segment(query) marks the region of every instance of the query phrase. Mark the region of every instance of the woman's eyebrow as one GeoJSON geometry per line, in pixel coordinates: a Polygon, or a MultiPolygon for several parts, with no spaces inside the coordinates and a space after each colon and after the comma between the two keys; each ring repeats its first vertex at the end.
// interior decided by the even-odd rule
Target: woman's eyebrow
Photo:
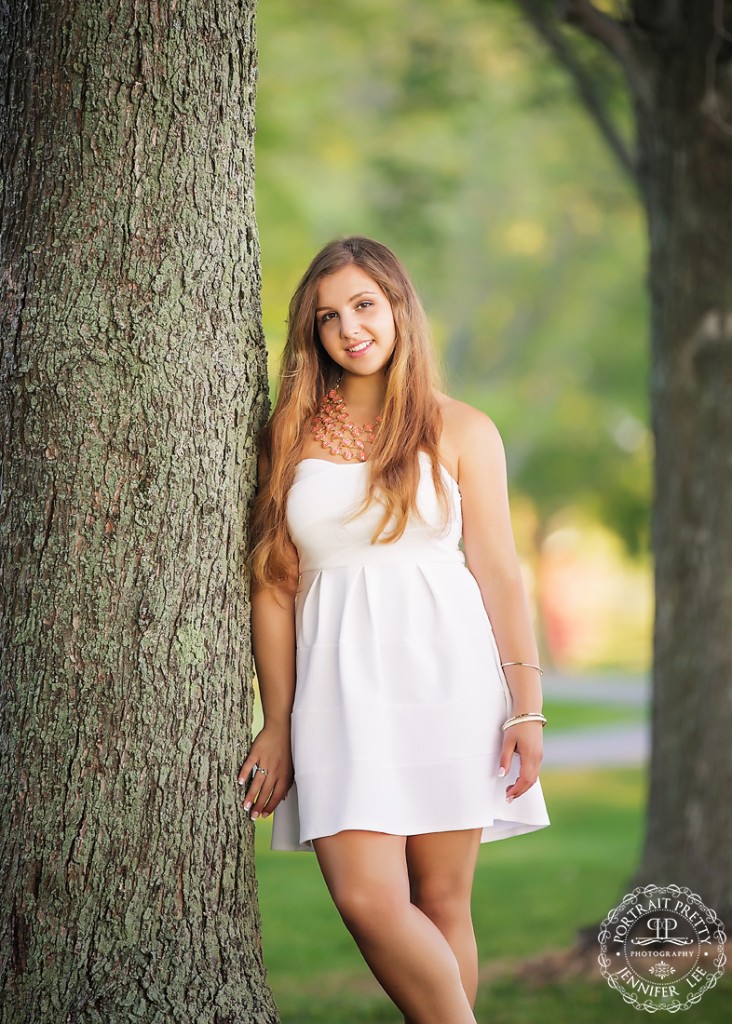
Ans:
{"type": "MultiPolygon", "coordinates": [[[[352,302],[356,299],[361,297],[365,295],[369,295],[376,296],[377,293],[370,291],[362,291],[349,298],[348,303],[352,302]]],[[[316,308],[316,313],[333,307],[324,306],[316,308]]]]}

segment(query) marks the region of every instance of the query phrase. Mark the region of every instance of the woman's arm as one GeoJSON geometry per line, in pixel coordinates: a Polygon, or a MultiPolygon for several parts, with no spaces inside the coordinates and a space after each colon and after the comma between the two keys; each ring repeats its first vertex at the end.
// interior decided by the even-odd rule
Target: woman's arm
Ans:
{"type": "MultiPolygon", "coordinates": [[[[290,723],[295,690],[295,598],[298,576],[298,562],[296,548],[291,543],[288,548],[290,565],[287,584],[253,588],[251,599],[251,628],[253,653],[264,717],[263,727],[254,740],[238,776],[239,785],[245,786],[255,765],[259,768],[246,793],[244,808],[255,819],[261,814],[267,817],[287,794],[293,782],[290,723]]],[[[266,468],[260,459],[260,475],[266,468]]]]}
{"type": "Polygon", "coordinates": [[[253,654],[259,685],[265,727],[289,729],[290,716],[294,699],[295,681],[295,588],[268,587],[255,590],[251,598],[251,618],[253,654]]]}
{"type": "Polygon", "coordinates": [[[270,814],[287,794],[293,782],[290,723],[295,686],[295,646],[294,593],[282,587],[259,588],[252,596],[252,643],[264,718],[263,727],[255,739],[241,768],[238,779],[240,785],[245,785],[255,765],[267,772],[257,772],[246,795],[244,809],[250,812],[253,819],[270,814]]]}
{"type": "MultiPolygon", "coordinates": [[[[468,566],[478,582],[485,607],[492,625],[502,662],[519,661],[525,665],[506,667],[505,672],[513,702],[512,715],[542,711],[542,694],[539,671],[526,665],[538,665],[538,652],[510,521],[505,452],[498,430],[488,417],[467,405],[455,402],[451,417],[453,443],[458,453],[458,480],[462,501],[464,549],[468,566]]],[[[508,771],[512,755],[517,749],[521,762],[520,778],[506,790],[509,801],[527,790],[537,779],[542,758],[542,724],[536,720],[510,726],[505,732],[500,761],[501,775],[508,771]]]]}

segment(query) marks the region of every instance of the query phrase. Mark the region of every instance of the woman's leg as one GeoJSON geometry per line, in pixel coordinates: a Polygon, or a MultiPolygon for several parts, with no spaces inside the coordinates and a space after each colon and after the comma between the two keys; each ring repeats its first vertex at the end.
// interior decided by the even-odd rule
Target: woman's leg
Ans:
{"type": "Polygon", "coordinates": [[[436,925],[449,944],[458,962],[463,986],[471,1006],[475,1004],[478,982],[478,956],[471,914],[471,895],[481,833],[480,829],[466,830],[408,836],[406,852],[412,902],[436,925]]]}
{"type": "Polygon", "coordinates": [[[429,918],[411,902],[405,838],[376,832],[349,830],[336,835],[314,840],[314,847],[327,885],[341,916],[378,981],[406,1017],[415,1024],[476,1024],[462,984],[457,960],[447,940],[429,918]]]}

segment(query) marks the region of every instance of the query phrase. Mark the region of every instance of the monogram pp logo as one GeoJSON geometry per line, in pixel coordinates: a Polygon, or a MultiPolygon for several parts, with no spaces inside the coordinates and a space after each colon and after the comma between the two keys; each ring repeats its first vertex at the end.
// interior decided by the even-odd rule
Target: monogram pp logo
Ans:
{"type": "Polygon", "coordinates": [[[675,1012],[686,1009],[698,1002],[706,990],[714,985],[723,972],[726,959],[724,951],[725,935],[722,923],[714,911],[703,904],[698,896],[685,887],[648,885],[636,889],[608,914],[598,936],[600,944],[599,964],[603,975],[628,1003],[650,1012],[661,1010],[675,1012]]]}

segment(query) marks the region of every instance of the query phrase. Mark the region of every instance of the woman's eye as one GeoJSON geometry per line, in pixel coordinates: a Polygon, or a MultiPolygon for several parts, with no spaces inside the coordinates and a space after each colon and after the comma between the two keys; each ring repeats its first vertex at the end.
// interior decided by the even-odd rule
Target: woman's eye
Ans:
{"type": "Polygon", "coordinates": [[[336,315],[334,312],[326,312],[320,319],[320,323],[322,324],[327,322],[336,315]]]}
{"type": "Polygon", "coordinates": [[[363,300],[362,302],[358,304],[356,308],[358,309],[371,307],[373,304],[371,301],[367,300],[363,300]]]}

